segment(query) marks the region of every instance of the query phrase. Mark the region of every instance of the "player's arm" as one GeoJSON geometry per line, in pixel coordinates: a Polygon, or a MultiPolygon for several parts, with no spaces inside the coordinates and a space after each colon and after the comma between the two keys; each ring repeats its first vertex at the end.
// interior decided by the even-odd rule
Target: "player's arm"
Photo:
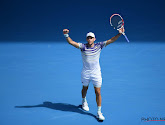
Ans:
{"type": "Polygon", "coordinates": [[[122,34],[123,31],[124,33],[124,28],[122,28],[119,30],[119,34],[118,34],[110,39],[108,41],[107,39],[106,46],[110,44],[111,43],[115,42],[122,34]]]}
{"type": "Polygon", "coordinates": [[[64,29],[63,32],[64,35],[68,43],[77,48],[79,48],[79,44],[71,39],[68,34],[69,32],[69,30],[68,29],[64,29]]]}
{"type": "Polygon", "coordinates": [[[110,39],[108,41],[107,39],[106,46],[110,44],[111,43],[115,42],[121,35],[120,33],[110,39]]]}

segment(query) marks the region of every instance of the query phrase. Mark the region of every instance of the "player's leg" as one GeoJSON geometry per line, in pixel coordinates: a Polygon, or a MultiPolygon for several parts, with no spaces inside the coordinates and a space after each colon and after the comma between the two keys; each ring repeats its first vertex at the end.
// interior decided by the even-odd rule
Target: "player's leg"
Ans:
{"type": "Polygon", "coordinates": [[[101,92],[102,80],[101,73],[98,73],[98,75],[95,75],[92,79],[93,84],[94,86],[96,97],[96,101],[98,108],[97,112],[97,116],[96,117],[100,120],[105,120],[105,118],[102,114],[101,109],[101,103],[102,101],[101,92]]]}
{"type": "Polygon", "coordinates": [[[83,86],[82,89],[81,94],[82,92],[82,98],[86,98],[87,90],[88,90],[88,86],[83,86]]]}
{"type": "Polygon", "coordinates": [[[94,87],[96,96],[96,102],[98,107],[101,107],[101,87],[94,87]]]}
{"type": "Polygon", "coordinates": [[[83,86],[81,93],[82,93],[82,109],[86,110],[84,111],[89,111],[89,109],[86,97],[87,92],[88,88],[88,86],[83,86]]]}
{"type": "Polygon", "coordinates": [[[101,93],[101,87],[94,87],[95,89],[96,98],[96,102],[98,107],[97,114],[97,118],[100,120],[105,120],[105,118],[102,114],[101,109],[101,100],[102,102],[101,93]]]}
{"type": "Polygon", "coordinates": [[[83,85],[81,93],[82,95],[82,109],[86,110],[84,111],[89,111],[89,109],[86,97],[87,92],[89,83],[90,83],[90,80],[86,78],[82,77],[81,76],[82,85],[83,85]]]}
{"type": "Polygon", "coordinates": [[[92,80],[94,86],[96,97],[96,102],[98,107],[101,107],[101,100],[102,102],[101,93],[102,79],[101,75],[96,75],[98,76],[94,76],[92,80]]]}

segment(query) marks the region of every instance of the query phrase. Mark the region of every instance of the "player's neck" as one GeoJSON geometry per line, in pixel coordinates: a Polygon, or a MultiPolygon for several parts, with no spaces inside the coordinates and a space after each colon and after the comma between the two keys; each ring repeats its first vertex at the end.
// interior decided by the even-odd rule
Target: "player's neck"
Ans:
{"type": "Polygon", "coordinates": [[[88,47],[90,48],[94,47],[94,43],[90,44],[88,42],[88,47]]]}

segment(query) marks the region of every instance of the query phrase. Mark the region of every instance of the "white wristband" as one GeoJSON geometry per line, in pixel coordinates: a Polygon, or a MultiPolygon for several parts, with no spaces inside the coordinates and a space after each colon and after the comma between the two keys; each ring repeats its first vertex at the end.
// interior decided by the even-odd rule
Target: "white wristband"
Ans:
{"type": "Polygon", "coordinates": [[[64,34],[64,37],[67,38],[69,37],[69,34],[64,34]]]}

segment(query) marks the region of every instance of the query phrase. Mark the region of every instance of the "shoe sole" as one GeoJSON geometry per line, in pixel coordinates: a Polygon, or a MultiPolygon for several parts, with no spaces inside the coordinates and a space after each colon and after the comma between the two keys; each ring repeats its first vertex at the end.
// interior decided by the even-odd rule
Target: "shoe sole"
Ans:
{"type": "Polygon", "coordinates": [[[100,119],[97,115],[96,118],[100,121],[104,121],[106,119],[100,119]]]}
{"type": "Polygon", "coordinates": [[[89,111],[90,110],[85,110],[83,107],[81,108],[85,111],[89,111]]]}

